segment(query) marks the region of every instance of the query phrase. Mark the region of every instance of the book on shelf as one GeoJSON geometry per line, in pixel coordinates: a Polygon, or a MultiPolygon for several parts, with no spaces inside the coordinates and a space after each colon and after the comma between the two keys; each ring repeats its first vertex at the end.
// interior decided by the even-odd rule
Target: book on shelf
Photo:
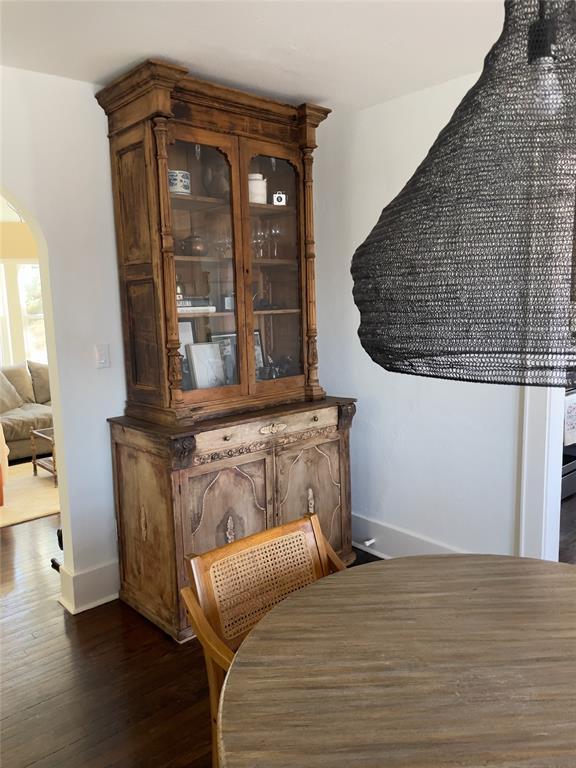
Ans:
{"type": "Polygon", "coordinates": [[[216,312],[216,306],[212,305],[198,306],[178,305],[178,313],[187,314],[193,314],[212,313],[216,312]]]}

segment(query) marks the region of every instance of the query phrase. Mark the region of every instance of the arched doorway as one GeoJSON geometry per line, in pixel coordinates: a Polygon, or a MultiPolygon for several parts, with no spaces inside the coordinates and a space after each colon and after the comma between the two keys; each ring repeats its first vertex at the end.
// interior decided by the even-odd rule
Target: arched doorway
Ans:
{"type": "MultiPolygon", "coordinates": [[[[54,533],[54,554],[58,554],[56,531],[58,527],[62,529],[61,539],[71,541],[67,499],[66,473],[63,458],[56,449],[62,434],[59,406],[57,361],[46,241],[37,223],[9,193],[2,191],[0,198],[0,374],[16,391],[20,402],[4,402],[0,419],[6,443],[10,451],[4,497],[5,505],[0,508],[0,525],[4,527],[23,524],[44,517],[55,517],[50,526],[54,533]],[[6,410],[7,404],[16,406],[6,410]]],[[[36,535],[38,528],[30,528],[31,535],[36,535]]]]}

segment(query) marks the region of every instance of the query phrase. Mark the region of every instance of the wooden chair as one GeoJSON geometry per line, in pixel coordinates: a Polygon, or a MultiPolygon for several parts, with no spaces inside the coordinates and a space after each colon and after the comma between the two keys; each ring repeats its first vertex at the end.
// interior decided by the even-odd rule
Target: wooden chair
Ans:
{"type": "Polygon", "coordinates": [[[317,516],[313,514],[284,525],[250,536],[198,556],[191,555],[186,558],[191,587],[184,588],[181,593],[193,628],[204,650],[209,686],[212,727],[212,768],[218,768],[216,729],[219,698],[225,675],[234,657],[234,653],[255,624],[275,605],[291,593],[331,573],[346,569],[343,563],[323,536],[317,516]]]}

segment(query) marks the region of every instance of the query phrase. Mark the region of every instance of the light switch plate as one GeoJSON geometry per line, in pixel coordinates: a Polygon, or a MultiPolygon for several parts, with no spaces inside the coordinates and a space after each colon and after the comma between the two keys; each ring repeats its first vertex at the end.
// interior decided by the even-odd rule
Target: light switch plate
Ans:
{"type": "Polygon", "coordinates": [[[96,344],[94,347],[95,364],[96,368],[105,368],[110,367],[110,349],[109,344],[96,344]]]}

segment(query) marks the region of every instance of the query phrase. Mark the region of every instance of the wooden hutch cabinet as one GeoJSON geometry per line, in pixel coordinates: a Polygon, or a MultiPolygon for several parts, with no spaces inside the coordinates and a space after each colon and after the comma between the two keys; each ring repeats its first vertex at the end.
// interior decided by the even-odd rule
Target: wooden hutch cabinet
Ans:
{"type": "Polygon", "coordinates": [[[108,115],[121,293],[127,390],[126,416],[111,419],[121,571],[121,597],[180,641],[191,635],[178,595],[185,582],[184,555],[204,551],[315,510],[326,535],[345,561],[352,561],[350,522],[349,431],[355,408],[351,398],[327,398],[319,383],[316,340],[312,164],[316,128],[330,111],[307,103],[296,107],[195,79],[183,67],[150,59],[97,93],[97,99],[108,115]]]}

